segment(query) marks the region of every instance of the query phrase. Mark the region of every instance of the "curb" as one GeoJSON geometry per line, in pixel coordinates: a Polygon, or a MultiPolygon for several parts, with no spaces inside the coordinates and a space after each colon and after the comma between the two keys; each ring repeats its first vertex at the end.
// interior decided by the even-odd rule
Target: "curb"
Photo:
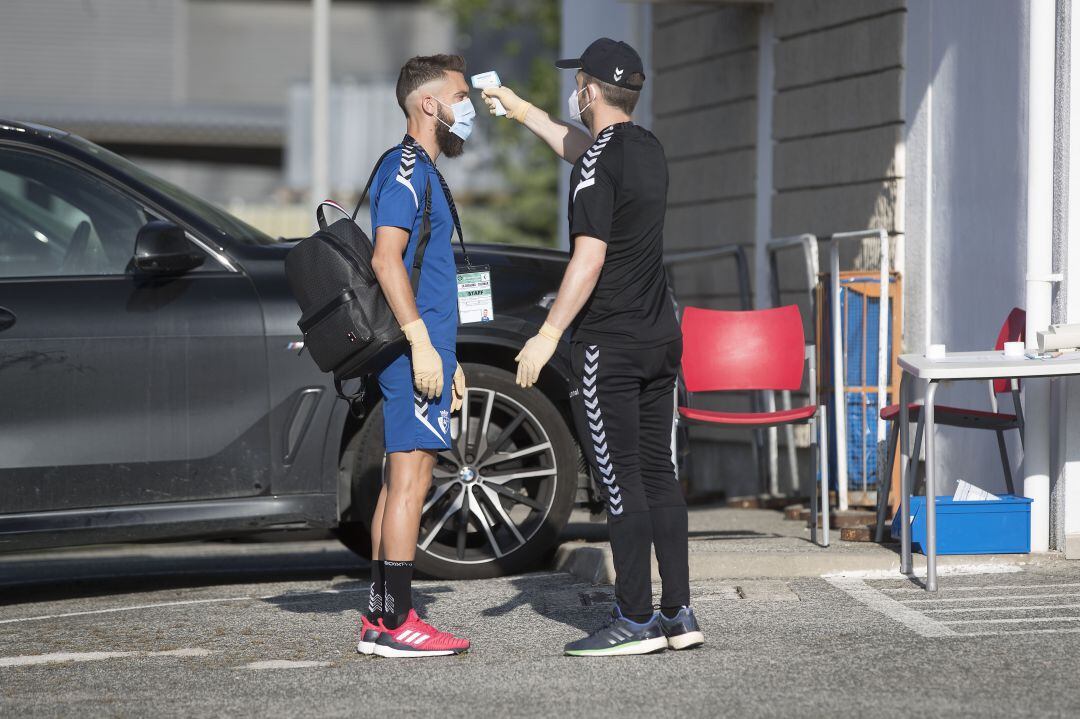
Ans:
{"type": "MultiPolygon", "coordinates": [[[[794,578],[867,573],[893,574],[900,578],[899,555],[890,551],[873,554],[846,552],[832,552],[825,548],[819,553],[773,552],[718,553],[690,552],[690,579],[794,578]]],[[[606,544],[572,542],[561,545],[556,553],[552,569],[566,572],[583,581],[595,584],[613,584],[615,576],[610,547],[606,544]]],[[[991,571],[995,567],[1018,567],[1028,565],[1043,565],[1060,561],[1062,556],[1057,553],[1036,555],[958,555],[938,556],[939,571],[951,567],[971,567],[974,563],[991,571]]],[[[925,556],[916,553],[913,558],[913,569],[916,574],[925,574],[925,556]]],[[[655,558],[652,564],[653,581],[659,580],[655,558]]]]}

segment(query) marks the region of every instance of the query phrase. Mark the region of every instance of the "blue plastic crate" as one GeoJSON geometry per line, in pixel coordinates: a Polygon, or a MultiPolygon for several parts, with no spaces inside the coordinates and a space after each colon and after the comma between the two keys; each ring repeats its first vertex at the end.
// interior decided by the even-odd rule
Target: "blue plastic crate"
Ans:
{"type": "MultiPolygon", "coordinates": [[[[954,502],[951,497],[939,496],[936,501],[937,515],[937,554],[997,554],[1030,552],[1030,506],[1033,499],[1005,494],[999,496],[1000,500],[987,500],[954,502]]],[[[925,554],[926,528],[926,497],[914,495],[911,499],[912,525],[912,550],[925,554]]],[[[895,539],[900,538],[900,512],[892,520],[891,536],[895,539]]]]}

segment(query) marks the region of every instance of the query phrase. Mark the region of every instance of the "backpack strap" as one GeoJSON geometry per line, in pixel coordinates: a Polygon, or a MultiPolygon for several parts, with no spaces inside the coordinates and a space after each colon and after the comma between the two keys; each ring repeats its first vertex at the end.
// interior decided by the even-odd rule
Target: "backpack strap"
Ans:
{"type": "Polygon", "coordinates": [[[417,298],[419,289],[423,259],[430,241],[431,231],[430,213],[431,209],[431,185],[429,180],[426,185],[423,215],[421,219],[420,236],[414,256],[413,266],[410,272],[410,280],[414,297],[417,298]]]}

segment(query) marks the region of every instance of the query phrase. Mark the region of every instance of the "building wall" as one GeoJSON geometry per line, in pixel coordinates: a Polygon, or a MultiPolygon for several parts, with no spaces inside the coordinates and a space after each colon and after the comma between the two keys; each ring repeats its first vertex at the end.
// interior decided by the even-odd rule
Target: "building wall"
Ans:
{"type": "Polygon", "coordinates": [[[158,0],[154,2],[130,2],[126,0],[95,0],[91,2],[71,2],[67,0],[11,0],[4,2],[0,24],[0,93],[7,104],[21,99],[105,104],[169,103],[183,99],[185,0],[158,0]]]}
{"type": "MultiPolygon", "coordinates": [[[[670,182],[665,232],[666,253],[736,244],[744,246],[752,277],[755,228],[755,173],[757,130],[757,81],[759,10],[752,6],[723,6],[715,4],[659,4],[654,6],[652,42],[653,130],[663,144],[668,160],[670,182]]],[[[729,496],[757,493],[759,487],[747,431],[694,427],[691,431],[690,478],[694,492],[723,491],[729,496]]],[[[713,259],[672,268],[671,279],[681,305],[717,309],[740,309],[740,297],[735,263],[730,259],[713,259]]],[[[747,396],[719,398],[695,397],[698,406],[742,411],[751,409],[747,396]]]]}
{"type": "MultiPolygon", "coordinates": [[[[771,53],[773,64],[772,123],[769,132],[773,158],[767,234],[776,237],[810,232],[824,238],[835,232],[885,227],[894,239],[903,233],[903,116],[901,99],[905,13],[903,0],[776,0],[771,7],[752,4],[664,4],[653,7],[654,129],[667,148],[671,181],[665,239],[668,252],[733,243],[745,245],[753,278],[757,170],[759,51],[771,53]],[[772,13],[770,35],[762,13],[772,13]]],[[[758,489],[747,432],[693,429],[694,485],[699,490],[723,488],[729,495],[754,493],[758,489]]],[[[736,276],[730,262],[715,262],[676,271],[672,276],[681,303],[720,309],[738,308],[736,276]]],[[[810,330],[811,317],[801,256],[794,252],[780,255],[781,301],[800,305],[810,330]]],[[[846,266],[875,266],[879,256],[874,242],[845,253],[846,266]]],[[[718,406],[750,408],[746,398],[723,400],[718,406]]],[[[804,456],[803,485],[811,475],[804,456]]],[[[790,486],[782,470],[781,489],[790,486]]]]}
{"type": "MultiPolygon", "coordinates": [[[[908,0],[909,22],[906,49],[908,65],[905,105],[909,178],[907,198],[909,305],[906,345],[909,351],[922,351],[927,343],[943,343],[951,350],[991,349],[1004,318],[1013,307],[1024,306],[1027,159],[1026,140],[1027,4],[1008,0],[953,0],[949,3],[908,0]]],[[[992,491],[1005,491],[995,439],[989,432],[946,430],[939,432],[939,493],[950,494],[958,477],[992,491]]],[[[938,401],[956,406],[989,407],[985,384],[963,383],[943,389],[938,401]]],[[[1020,466],[1021,450],[1014,436],[1010,441],[1014,470],[1020,466]]]]}

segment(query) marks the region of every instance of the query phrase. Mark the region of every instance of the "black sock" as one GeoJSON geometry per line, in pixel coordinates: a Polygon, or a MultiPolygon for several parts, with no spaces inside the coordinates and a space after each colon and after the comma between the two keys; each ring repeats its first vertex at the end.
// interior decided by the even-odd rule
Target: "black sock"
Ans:
{"type": "Polygon", "coordinates": [[[682,608],[681,606],[671,607],[661,606],[661,612],[664,617],[668,619],[673,619],[678,613],[682,608]]]}
{"type": "Polygon", "coordinates": [[[369,596],[367,608],[365,615],[370,622],[376,622],[382,617],[383,609],[384,586],[383,571],[383,560],[373,560],[371,567],[371,583],[369,591],[369,596]]]}
{"type": "Polygon", "coordinates": [[[648,622],[651,618],[653,614],[624,614],[623,616],[631,621],[636,623],[641,624],[648,622]]]}
{"type": "Polygon", "coordinates": [[[385,560],[383,566],[385,592],[383,606],[383,622],[387,629],[397,629],[404,621],[412,607],[411,584],[414,566],[413,562],[385,560]]]}

